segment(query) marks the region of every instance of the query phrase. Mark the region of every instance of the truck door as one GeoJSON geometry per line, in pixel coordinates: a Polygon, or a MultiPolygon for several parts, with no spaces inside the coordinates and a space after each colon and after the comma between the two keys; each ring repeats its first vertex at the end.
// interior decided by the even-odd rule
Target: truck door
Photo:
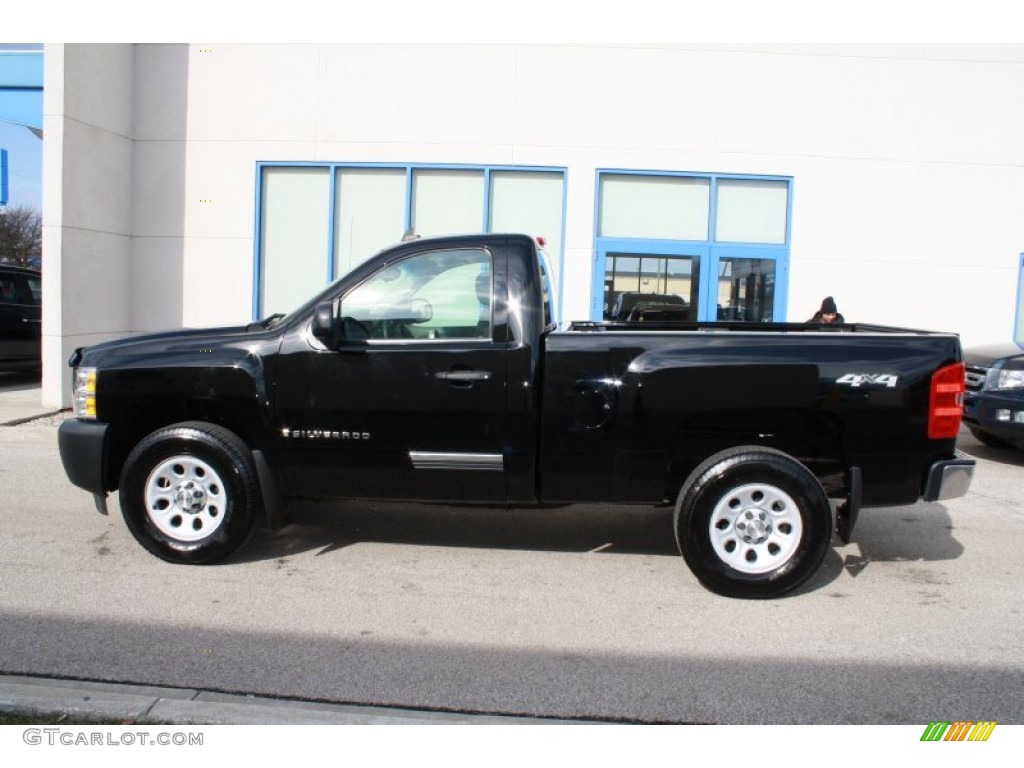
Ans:
{"type": "Polygon", "coordinates": [[[307,333],[302,342],[308,349],[283,350],[278,378],[277,407],[285,471],[293,490],[314,495],[495,501],[505,499],[505,324],[498,321],[495,303],[496,260],[488,249],[477,246],[427,250],[388,264],[342,296],[335,304],[342,339],[337,349],[316,348],[319,343],[307,333]]]}

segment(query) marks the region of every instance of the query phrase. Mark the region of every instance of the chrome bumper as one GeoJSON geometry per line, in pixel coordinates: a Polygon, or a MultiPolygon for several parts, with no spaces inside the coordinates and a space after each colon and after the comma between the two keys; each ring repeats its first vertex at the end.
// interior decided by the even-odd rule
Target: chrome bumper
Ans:
{"type": "Polygon", "coordinates": [[[939,501],[962,497],[968,492],[973,476],[975,465],[974,459],[959,451],[956,451],[956,458],[937,462],[930,466],[923,496],[924,501],[939,501]]]}

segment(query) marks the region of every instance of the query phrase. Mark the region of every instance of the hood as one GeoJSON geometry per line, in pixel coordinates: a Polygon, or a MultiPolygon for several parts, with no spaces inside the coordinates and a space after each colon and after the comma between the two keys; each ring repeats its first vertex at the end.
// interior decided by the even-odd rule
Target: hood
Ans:
{"type": "Polygon", "coordinates": [[[1024,362],[1024,349],[1012,343],[1003,343],[969,348],[964,350],[964,360],[967,365],[986,368],[991,368],[997,361],[1009,358],[1021,358],[1024,362]]]}
{"type": "Polygon", "coordinates": [[[202,329],[188,329],[126,337],[105,342],[76,350],[68,364],[74,365],[78,362],[91,366],[128,365],[142,365],[151,363],[156,359],[166,365],[168,355],[179,356],[182,360],[205,356],[213,356],[228,349],[247,349],[253,341],[268,335],[257,326],[250,332],[245,325],[202,329]]]}

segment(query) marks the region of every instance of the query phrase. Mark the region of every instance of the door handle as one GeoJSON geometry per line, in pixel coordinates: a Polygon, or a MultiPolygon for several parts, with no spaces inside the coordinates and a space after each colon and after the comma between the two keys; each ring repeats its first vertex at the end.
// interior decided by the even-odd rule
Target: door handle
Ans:
{"type": "Polygon", "coordinates": [[[25,323],[41,323],[41,319],[34,319],[22,318],[22,322],[25,323]]]}
{"type": "Polygon", "coordinates": [[[490,380],[492,373],[487,371],[465,370],[453,370],[449,371],[444,371],[435,373],[435,377],[439,379],[455,382],[463,382],[467,383],[490,380]]]}

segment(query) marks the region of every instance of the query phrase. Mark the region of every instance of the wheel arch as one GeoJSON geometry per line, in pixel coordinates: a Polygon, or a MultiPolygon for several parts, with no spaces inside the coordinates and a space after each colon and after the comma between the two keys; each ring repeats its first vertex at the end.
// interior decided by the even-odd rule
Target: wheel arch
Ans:
{"type": "Polygon", "coordinates": [[[133,448],[147,436],[158,430],[184,422],[204,422],[222,427],[237,435],[252,451],[253,445],[253,435],[250,418],[237,412],[230,404],[212,399],[192,398],[175,401],[165,400],[137,401],[125,407],[111,424],[104,473],[108,491],[116,490],[126,460],[133,448]]]}
{"type": "Polygon", "coordinates": [[[847,491],[850,464],[845,430],[841,420],[831,413],[809,409],[775,408],[738,408],[715,410],[694,414],[680,423],[674,436],[665,484],[665,498],[674,500],[693,471],[711,457],[739,446],[747,449],[762,448],[781,452],[806,466],[824,487],[829,497],[844,497],[847,491]]]}

